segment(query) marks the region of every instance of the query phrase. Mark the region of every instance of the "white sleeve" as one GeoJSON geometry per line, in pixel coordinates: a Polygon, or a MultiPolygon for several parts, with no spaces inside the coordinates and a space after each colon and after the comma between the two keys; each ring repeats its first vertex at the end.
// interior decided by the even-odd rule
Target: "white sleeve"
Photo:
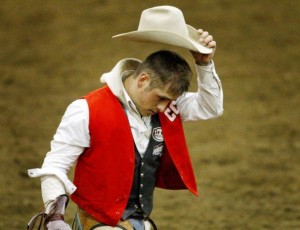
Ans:
{"type": "Polygon", "coordinates": [[[220,116],[223,112],[223,94],[222,85],[220,80],[216,72],[213,61],[210,65],[206,66],[202,66],[196,65],[197,78],[198,88],[197,92],[188,92],[177,99],[176,104],[180,112],[183,121],[204,120],[214,118],[220,116]]]}
{"type": "Polygon", "coordinates": [[[82,99],[79,99],[70,104],[65,113],[53,139],[51,142],[51,149],[46,156],[41,169],[31,169],[27,171],[30,177],[42,177],[41,182],[42,195],[44,202],[55,199],[59,195],[67,193],[71,194],[77,189],[72,182],[68,179],[67,174],[85,148],[89,146],[90,139],[88,126],[89,124],[89,119],[88,106],[86,100],[82,99]]]}
{"type": "Polygon", "coordinates": [[[63,183],[55,176],[51,175],[47,176],[42,176],[41,181],[41,188],[43,201],[46,206],[49,201],[56,200],[54,199],[61,195],[66,194],[65,187],[63,183]]]}

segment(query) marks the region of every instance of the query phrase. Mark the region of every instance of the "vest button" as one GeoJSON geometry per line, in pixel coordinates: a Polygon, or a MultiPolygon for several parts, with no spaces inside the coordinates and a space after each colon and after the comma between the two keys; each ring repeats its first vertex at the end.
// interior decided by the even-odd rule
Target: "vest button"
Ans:
{"type": "Polygon", "coordinates": [[[140,176],[143,177],[144,175],[144,173],[141,173],[140,176]]]}
{"type": "Polygon", "coordinates": [[[139,198],[142,198],[143,197],[141,193],[139,196],[139,198]]]}
{"type": "Polygon", "coordinates": [[[134,208],[137,209],[138,209],[138,205],[134,205],[134,208]]]}
{"type": "Polygon", "coordinates": [[[140,184],[140,188],[143,188],[143,184],[140,184]]]}

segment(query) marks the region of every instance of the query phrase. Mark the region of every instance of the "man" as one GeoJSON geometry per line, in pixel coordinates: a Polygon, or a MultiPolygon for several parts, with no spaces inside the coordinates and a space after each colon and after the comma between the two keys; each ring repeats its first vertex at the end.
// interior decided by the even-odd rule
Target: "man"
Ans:
{"type": "MultiPolygon", "coordinates": [[[[182,121],[187,121],[213,118],[221,115],[223,111],[223,95],[221,83],[216,73],[212,59],[216,48],[216,43],[208,32],[201,30],[196,31],[197,39],[188,37],[184,38],[171,32],[162,31],[160,36],[154,36],[149,41],[150,34],[144,37],[144,31],[139,29],[138,33],[129,33],[117,36],[125,37],[129,34],[130,38],[142,41],[167,43],[174,38],[172,45],[178,45],[190,49],[195,60],[198,83],[198,91],[194,93],[188,92],[192,72],[187,62],[175,52],[163,50],[152,53],[142,62],[136,59],[125,59],[118,62],[111,72],[102,75],[101,82],[107,85],[73,102],[66,111],[51,143],[51,150],[45,158],[42,168],[29,170],[29,175],[33,177],[42,176],[42,194],[47,213],[46,224],[49,229],[71,229],[63,220],[63,216],[68,198],[65,193],[71,194],[71,198],[78,206],[78,212],[76,218],[77,229],[99,229],[103,226],[119,227],[119,229],[150,229],[151,223],[150,215],[152,210],[154,186],[169,189],[188,189],[197,196],[197,190],[194,176],[183,132],[182,121]],[[69,181],[66,174],[77,161],[74,178],[74,184],[69,181]]],[[[153,16],[162,9],[168,11],[163,14],[178,13],[176,8],[163,6],[144,11],[140,23],[146,25],[142,20],[146,16],[153,16]]]]}

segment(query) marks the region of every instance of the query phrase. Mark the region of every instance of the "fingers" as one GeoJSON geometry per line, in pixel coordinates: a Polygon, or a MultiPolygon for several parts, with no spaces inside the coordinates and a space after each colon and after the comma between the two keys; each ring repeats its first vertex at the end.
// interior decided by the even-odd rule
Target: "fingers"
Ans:
{"type": "Polygon", "coordinates": [[[216,43],[213,38],[213,36],[208,33],[210,32],[205,31],[202,29],[198,29],[198,33],[200,34],[199,42],[200,44],[209,48],[216,48],[216,43]]]}
{"type": "Polygon", "coordinates": [[[214,40],[210,42],[207,44],[208,49],[209,48],[215,49],[216,47],[216,43],[214,40]]]}

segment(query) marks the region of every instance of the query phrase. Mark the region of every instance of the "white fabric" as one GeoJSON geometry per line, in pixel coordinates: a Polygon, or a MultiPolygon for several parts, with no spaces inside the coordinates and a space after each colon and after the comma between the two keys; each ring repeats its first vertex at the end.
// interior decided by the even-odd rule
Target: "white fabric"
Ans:
{"type": "Polygon", "coordinates": [[[149,221],[144,221],[145,229],[146,230],[151,230],[151,225],[149,221]]]}
{"type": "MultiPolygon", "coordinates": [[[[47,179],[46,175],[47,176],[55,176],[56,180],[58,180],[58,182],[51,185],[57,185],[57,188],[62,191],[65,191],[70,194],[74,192],[76,190],[76,186],[70,181],[65,173],[56,168],[47,167],[43,167],[42,169],[37,168],[35,169],[29,169],[28,171],[28,175],[31,177],[42,177],[43,179],[47,179]],[[65,188],[63,189],[58,185],[63,184],[65,188]]],[[[44,199],[44,203],[50,200],[53,200],[59,195],[65,194],[65,192],[52,197],[46,197],[48,198],[44,199]]],[[[46,186],[44,190],[42,191],[50,189],[51,186],[46,186]]],[[[49,184],[50,182],[53,177],[49,177],[49,184]]],[[[43,182],[42,185],[43,187],[43,182]]]]}
{"type": "MultiPolygon", "coordinates": [[[[87,103],[85,99],[78,99],[69,105],[55,134],[51,144],[51,149],[47,154],[41,169],[37,169],[29,170],[29,175],[33,177],[40,176],[47,176],[42,178],[42,191],[44,203],[62,194],[62,190],[72,194],[76,188],[66,177],[67,174],[85,148],[89,147],[90,138],[88,129],[89,123],[89,113],[87,103]],[[54,187],[55,179],[57,182],[54,187]]],[[[178,98],[176,104],[180,112],[183,121],[206,119],[217,117],[223,113],[223,93],[220,79],[216,73],[213,62],[210,66],[196,66],[198,86],[198,92],[194,93],[187,93],[178,98]]],[[[121,78],[122,73],[127,70],[133,70],[140,62],[135,59],[124,59],[119,62],[111,72],[104,74],[101,78],[101,82],[106,83],[123,104],[127,114],[135,143],[141,154],[143,154],[148,144],[151,131],[150,117],[140,117],[132,102],[124,90],[121,78]]]]}

